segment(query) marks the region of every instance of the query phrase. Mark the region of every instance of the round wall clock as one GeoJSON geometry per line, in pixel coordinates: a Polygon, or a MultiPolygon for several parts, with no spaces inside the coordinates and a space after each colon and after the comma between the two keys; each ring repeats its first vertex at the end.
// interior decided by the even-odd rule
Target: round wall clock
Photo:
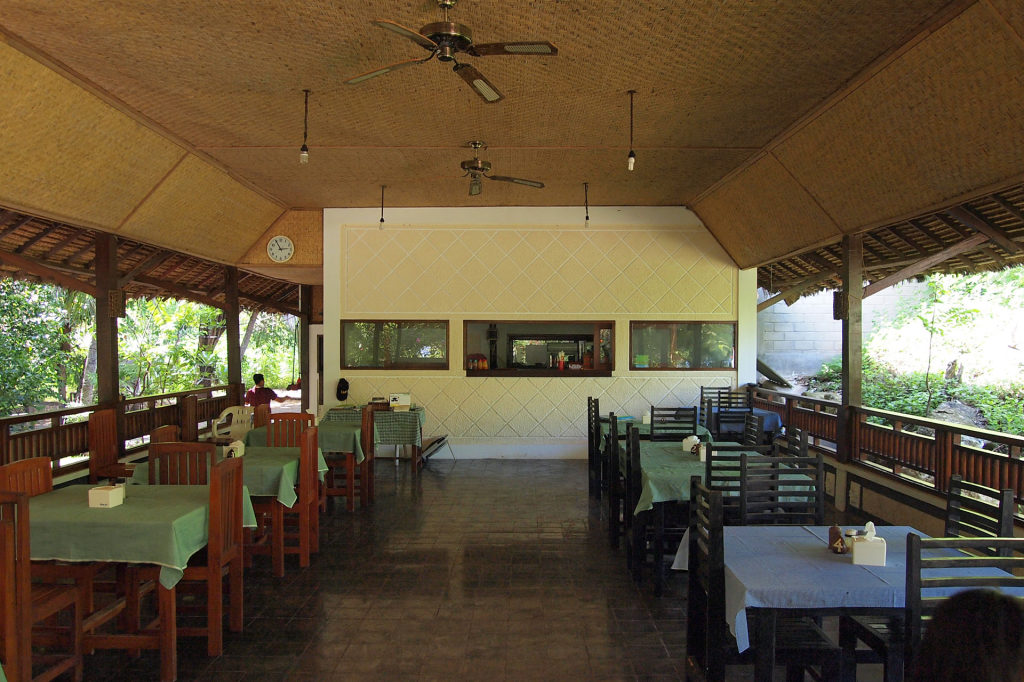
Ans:
{"type": "Polygon", "coordinates": [[[279,235],[272,238],[267,245],[267,252],[270,259],[276,262],[285,262],[291,259],[294,254],[294,245],[291,239],[284,235],[279,235]]]}

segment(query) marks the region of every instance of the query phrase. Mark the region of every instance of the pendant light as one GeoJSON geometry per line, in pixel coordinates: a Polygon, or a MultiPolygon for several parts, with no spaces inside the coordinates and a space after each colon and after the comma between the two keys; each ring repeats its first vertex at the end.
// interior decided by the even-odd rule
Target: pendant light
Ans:
{"type": "Polygon", "coordinates": [[[588,181],[583,183],[584,188],[585,200],[585,227],[589,227],[589,221],[590,219],[589,214],[589,210],[588,189],[589,185],[588,181]]]}
{"type": "Polygon", "coordinates": [[[629,136],[630,140],[630,150],[627,159],[627,169],[633,172],[636,159],[636,155],[633,146],[634,120],[634,96],[636,92],[635,90],[630,90],[628,91],[630,103],[630,132],[629,136]]]}
{"type": "Polygon", "coordinates": [[[304,121],[303,142],[300,148],[299,160],[300,164],[307,164],[309,160],[309,149],[307,145],[308,129],[308,106],[309,96],[311,92],[309,89],[304,89],[304,121]]]}
{"type": "Polygon", "coordinates": [[[384,191],[386,187],[385,185],[381,185],[381,216],[379,222],[379,230],[383,230],[385,221],[384,216],[384,191]]]}

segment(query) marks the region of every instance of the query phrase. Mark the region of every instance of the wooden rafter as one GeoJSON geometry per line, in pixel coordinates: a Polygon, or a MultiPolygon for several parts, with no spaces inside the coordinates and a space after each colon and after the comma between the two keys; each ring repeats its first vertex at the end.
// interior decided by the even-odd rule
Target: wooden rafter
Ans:
{"type": "Polygon", "coordinates": [[[119,287],[123,287],[132,281],[138,274],[147,272],[156,265],[168,257],[168,252],[161,249],[155,252],[148,258],[142,261],[127,272],[120,276],[119,281],[119,287]]]}
{"type": "Polygon", "coordinates": [[[977,234],[956,244],[913,263],[882,279],[872,283],[864,288],[862,297],[866,298],[892,285],[921,273],[938,264],[988,241],[988,236],[977,234]]]}
{"type": "Polygon", "coordinates": [[[24,271],[51,281],[64,288],[83,292],[96,297],[96,287],[77,278],[33,260],[17,254],[0,251],[0,261],[16,267],[24,271]]]}
{"type": "Polygon", "coordinates": [[[1011,254],[1017,254],[1021,248],[1001,230],[990,223],[982,216],[968,207],[962,205],[948,209],[948,213],[964,224],[987,236],[993,241],[1011,254]]]}

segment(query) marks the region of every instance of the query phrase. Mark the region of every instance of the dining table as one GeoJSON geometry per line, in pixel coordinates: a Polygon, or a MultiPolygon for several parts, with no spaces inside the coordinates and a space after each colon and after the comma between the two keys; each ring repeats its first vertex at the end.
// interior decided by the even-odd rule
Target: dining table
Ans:
{"type": "MultiPolygon", "coordinates": [[[[359,422],[338,421],[330,419],[322,419],[318,424],[318,446],[322,452],[331,453],[352,453],[357,463],[361,463],[365,458],[360,436],[361,426],[359,422]]],[[[267,426],[262,426],[249,430],[244,437],[243,442],[247,449],[251,447],[268,447],[267,436],[267,426]]]]}
{"type": "MultiPolygon", "coordinates": [[[[633,416],[623,415],[625,416],[617,416],[617,434],[619,439],[625,439],[626,425],[631,424],[638,430],[640,441],[649,441],[651,436],[651,426],[649,422],[646,422],[633,416]]],[[[697,423],[695,435],[703,442],[711,442],[711,432],[703,425],[697,423]]],[[[603,416],[599,419],[602,436],[607,436],[610,428],[608,416],[603,416]]]]}
{"type": "MultiPolygon", "coordinates": [[[[853,564],[851,554],[836,554],[828,550],[829,526],[728,526],[724,528],[724,553],[726,617],[740,652],[754,646],[755,680],[771,680],[774,664],[776,619],[780,615],[804,615],[818,617],[852,614],[867,614],[885,616],[902,621],[906,594],[906,550],[908,533],[929,537],[910,526],[876,526],[876,534],[886,541],[885,565],[879,566],[853,564]]],[[[957,569],[943,569],[952,576],[957,569]]],[[[964,588],[951,588],[950,594],[964,588]]],[[[935,590],[931,596],[942,596],[935,590]]]]}
{"type": "MultiPolygon", "coordinates": [[[[91,629],[83,634],[83,649],[88,651],[96,648],[159,649],[161,661],[160,678],[173,681],[177,675],[177,637],[175,587],[182,578],[190,557],[205,547],[208,541],[209,509],[209,486],[128,486],[123,504],[108,508],[89,507],[88,498],[90,485],[70,485],[30,498],[30,553],[32,561],[102,562],[159,567],[158,591],[158,624],[156,629],[122,633],[100,633],[91,629]]],[[[256,521],[250,497],[247,490],[244,496],[243,523],[244,527],[256,527],[256,521]]]]}

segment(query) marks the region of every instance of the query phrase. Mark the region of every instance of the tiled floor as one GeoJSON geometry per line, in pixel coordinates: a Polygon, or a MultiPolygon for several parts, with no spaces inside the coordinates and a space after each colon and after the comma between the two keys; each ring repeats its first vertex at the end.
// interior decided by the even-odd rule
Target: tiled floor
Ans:
{"type": "MultiPolygon", "coordinates": [[[[322,546],[310,569],[300,570],[291,556],[285,579],[274,579],[263,556],[246,576],[246,620],[243,634],[226,633],[225,655],[207,658],[203,639],[182,638],[179,643],[179,680],[230,680],[460,680],[681,679],[685,631],[684,575],[671,576],[666,595],[655,600],[648,586],[636,587],[629,577],[621,554],[610,550],[596,506],[588,500],[585,461],[453,460],[436,455],[417,478],[409,475],[407,462],[398,467],[378,459],[376,505],[352,514],[339,504],[322,517],[322,546]]],[[[159,667],[154,651],[134,660],[112,651],[87,657],[86,679],[155,679],[159,667]]]]}

